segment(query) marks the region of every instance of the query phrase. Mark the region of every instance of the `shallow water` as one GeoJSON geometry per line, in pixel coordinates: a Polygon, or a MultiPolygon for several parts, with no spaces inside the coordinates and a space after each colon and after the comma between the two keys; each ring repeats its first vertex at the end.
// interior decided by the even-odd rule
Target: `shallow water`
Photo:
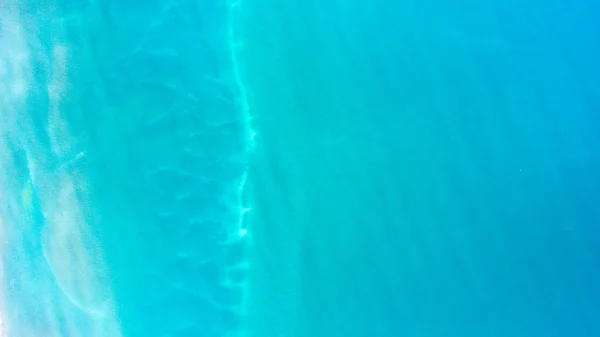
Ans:
{"type": "Polygon", "coordinates": [[[2,191],[8,201],[3,210],[3,324],[10,336],[216,336],[243,335],[240,320],[244,313],[247,261],[245,257],[244,190],[251,132],[244,94],[237,72],[231,17],[233,9],[227,2],[157,1],[145,3],[107,1],[72,3],[13,2],[2,8],[2,65],[6,70],[2,99],[2,191]],[[33,13],[27,5],[37,6],[33,13]]]}
{"type": "Polygon", "coordinates": [[[468,0],[419,2],[283,0],[60,1],[10,0],[0,5],[0,336],[187,336],[425,336],[600,336],[597,234],[600,156],[600,75],[597,19],[600,7],[590,2],[480,3],[468,0]]]}

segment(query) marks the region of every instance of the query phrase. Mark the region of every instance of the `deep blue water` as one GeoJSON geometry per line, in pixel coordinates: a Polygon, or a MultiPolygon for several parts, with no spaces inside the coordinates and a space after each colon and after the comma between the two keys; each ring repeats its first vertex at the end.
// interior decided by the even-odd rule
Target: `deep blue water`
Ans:
{"type": "Polygon", "coordinates": [[[256,244],[256,293],[275,294],[265,305],[254,328],[260,336],[599,336],[598,201],[600,73],[597,17],[600,7],[589,1],[573,2],[379,1],[253,1],[246,3],[246,65],[251,105],[259,138],[252,180],[255,200],[253,230],[265,234],[256,244]]]}
{"type": "Polygon", "coordinates": [[[600,336],[599,244],[600,202],[600,45],[600,6],[590,1],[503,2],[451,1],[226,0],[74,1],[8,0],[0,6],[0,336],[181,337],[226,336],[288,337],[361,336],[469,337],[482,336],[600,336]]]}

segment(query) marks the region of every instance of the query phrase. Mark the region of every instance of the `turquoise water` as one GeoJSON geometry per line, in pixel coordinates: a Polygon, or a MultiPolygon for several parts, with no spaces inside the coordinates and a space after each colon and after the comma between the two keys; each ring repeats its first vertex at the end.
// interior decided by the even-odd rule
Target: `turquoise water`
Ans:
{"type": "Polygon", "coordinates": [[[256,302],[262,304],[253,328],[259,336],[599,336],[598,246],[600,142],[598,118],[600,80],[597,5],[589,1],[568,2],[384,1],[251,1],[245,5],[245,60],[249,97],[259,138],[251,183],[255,203],[252,215],[255,236],[256,302]]]}
{"type": "Polygon", "coordinates": [[[248,208],[244,190],[252,135],[244,90],[238,74],[232,16],[234,8],[228,2],[158,1],[151,2],[121,1],[45,3],[36,1],[11,3],[1,8],[3,88],[2,93],[2,192],[6,202],[3,209],[3,281],[2,314],[6,332],[14,336],[243,336],[242,320],[247,282],[248,259],[244,256],[247,243],[245,217],[248,208]]]}
{"type": "Polygon", "coordinates": [[[565,2],[385,1],[249,0],[53,1],[7,1],[0,4],[0,201],[0,336],[53,336],[261,336],[425,336],[600,336],[598,250],[600,142],[600,87],[599,6],[591,2],[565,2]]]}

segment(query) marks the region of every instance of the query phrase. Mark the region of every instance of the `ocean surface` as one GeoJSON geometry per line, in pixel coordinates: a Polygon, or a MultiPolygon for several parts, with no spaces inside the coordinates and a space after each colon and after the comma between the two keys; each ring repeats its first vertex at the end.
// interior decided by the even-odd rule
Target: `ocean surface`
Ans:
{"type": "Polygon", "coordinates": [[[0,2],[0,337],[333,337],[600,337],[600,20],[600,5],[592,1],[483,2],[467,0],[386,1],[382,0],[7,0],[0,2]]]}

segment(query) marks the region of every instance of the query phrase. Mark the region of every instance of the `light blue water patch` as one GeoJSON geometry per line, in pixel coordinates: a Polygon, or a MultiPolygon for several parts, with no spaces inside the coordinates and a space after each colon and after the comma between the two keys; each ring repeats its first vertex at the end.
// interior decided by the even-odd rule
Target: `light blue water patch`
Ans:
{"type": "Polygon", "coordinates": [[[232,7],[227,1],[208,1],[100,1],[60,1],[56,4],[18,3],[0,8],[2,91],[0,135],[2,187],[2,240],[10,243],[3,246],[3,295],[0,308],[7,330],[26,337],[42,332],[49,336],[233,336],[243,334],[242,320],[249,264],[245,257],[244,189],[251,132],[243,89],[237,72],[231,19],[232,7]],[[36,7],[35,16],[27,11],[36,7]]]}

